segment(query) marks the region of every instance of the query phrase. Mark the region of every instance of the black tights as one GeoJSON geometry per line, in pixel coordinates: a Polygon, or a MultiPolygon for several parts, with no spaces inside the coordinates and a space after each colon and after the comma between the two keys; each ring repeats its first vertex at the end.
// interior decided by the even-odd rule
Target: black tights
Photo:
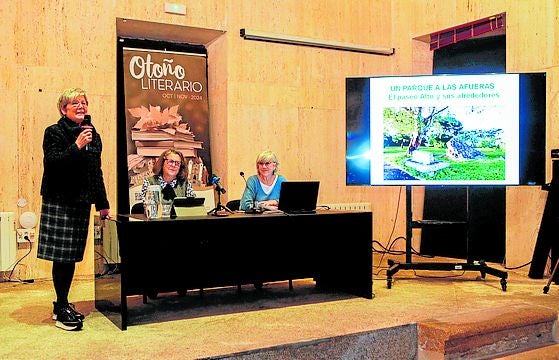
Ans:
{"type": "Polygon", "coordinates": [[[71,263],[53,262],[52,271],[53,282],[57,298],[57,305],[64,305],[68,304],[68,296],[73,278],[75,270],[75,263],[71,263]]]}

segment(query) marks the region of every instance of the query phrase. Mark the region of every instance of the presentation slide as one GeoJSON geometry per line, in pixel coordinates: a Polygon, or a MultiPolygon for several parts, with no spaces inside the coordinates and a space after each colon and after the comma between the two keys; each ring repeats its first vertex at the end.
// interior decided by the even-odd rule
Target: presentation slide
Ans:
{"type": "Polygon", "coordinates": [[[545,152],[545,74],[535,74],[536,82],[522,74],[464,74],[460,75],[387,76],[347,79],[347,130],[346,159],[348,184],[391,185],[518,185],[526,181],[530,184],[543,181],[541,174],[545,174],[545,169],[534,169],[524,163],[537,159],[538,167],[545,152]],[[541,136],[543,127],[544,136],[536,141],[528,137],[541,136]],[[527,176],[526,171],[535,172],[527,176]]]}

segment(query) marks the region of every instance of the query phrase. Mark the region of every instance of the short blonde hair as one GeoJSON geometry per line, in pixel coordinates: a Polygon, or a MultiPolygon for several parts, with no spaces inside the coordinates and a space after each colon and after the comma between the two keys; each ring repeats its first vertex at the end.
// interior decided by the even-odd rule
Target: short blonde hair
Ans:
{"type": "Polygon", "coordinates": [[[89,102],[88,101],[86,93],[83,89],[79,88],[71,88],[64,90],[62,94],[59,97],[57,105],[58,105],[58,110],[61,115],[66,115],[63,111],[69,103],[79,96],[83,96],[85,99],[87,104],[89,102]]]}
{"type": "Polygon", "coordinates": [[[262,163],[270,161],[270,162],[274,162],[276,165],[275,170],[274,168],[273,174],[276,174],[278,170],[279,166],[279,162],[277,157],[275,153],[269,150],[264,150],[266,151],[263,151],[259,154],[258,155],[256,159],[256,166],[258,171],[258,163],[262,163]]]}

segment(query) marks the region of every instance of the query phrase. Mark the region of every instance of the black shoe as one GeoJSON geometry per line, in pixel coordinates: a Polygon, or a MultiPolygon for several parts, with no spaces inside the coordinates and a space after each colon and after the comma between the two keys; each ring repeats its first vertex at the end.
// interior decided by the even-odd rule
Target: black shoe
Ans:
{"type": "MultiPolygon", "coordinates": [[[[71,310],[74,314],[77,319],[83,322],[85,318],[85,317],[86,316],[79,312],[75,309],[75,305],[71,303],[68,304],[68,305],[71,310]]],[[[53,313],[52,318],[53,320],[57,320],[57,315],[59,308],[56,301],[53,301],[53,313]]]]}
{"type": "Polygon", "coordinates": [[[59,308],[57,314],[56,326],[64,330],[70,331],[74,331],[81,330],[83,326],[82,321],[78,319],[70,306],[64,306],[66,307],[59,308]]]}

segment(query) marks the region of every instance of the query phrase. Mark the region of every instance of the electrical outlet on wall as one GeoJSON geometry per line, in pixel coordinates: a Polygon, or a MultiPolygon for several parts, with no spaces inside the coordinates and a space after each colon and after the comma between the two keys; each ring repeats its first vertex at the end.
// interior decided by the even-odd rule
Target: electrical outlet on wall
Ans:
{"type": "Polygon", "coordinates": [[[27,229],[19,228],[21,229],[17,229],[17,242],[19,243],[32,242],[35,240],[35,229],[27,229]]]}

